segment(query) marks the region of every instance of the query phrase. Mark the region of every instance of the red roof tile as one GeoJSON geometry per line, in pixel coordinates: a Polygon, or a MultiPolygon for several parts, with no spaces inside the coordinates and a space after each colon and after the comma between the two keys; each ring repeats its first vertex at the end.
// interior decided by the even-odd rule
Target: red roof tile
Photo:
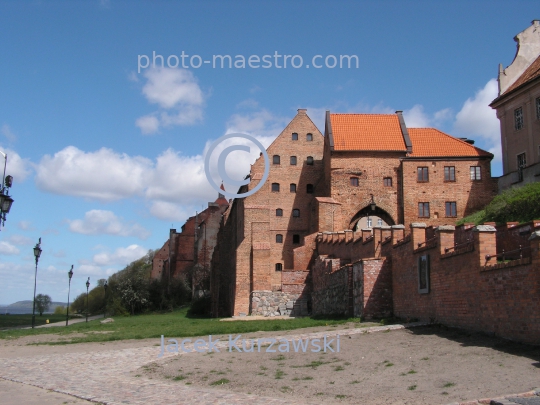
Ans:
{"type": "Polygon", "coordinates": [[[330,114],[330,119],[334,143],[334,150],[339,151],[351,151],[355,150],[370,151],[406,151],[406,148],[397,114],[330,114]]]}
{"type": "Polygon", "coordinates": [[[466,156],[491,156],[491,154],[468,143],[440,131],[434,128],[408,128],[409,136],[412,143],[412,157],[438,157],[447,156],[451,157],[466,156]]]}
{"type": "Polygon", "coordinates": [[[522,85],[539,77],[540,77],[540,55],[523,73],[503,94],[507,94],[522,85]]]}

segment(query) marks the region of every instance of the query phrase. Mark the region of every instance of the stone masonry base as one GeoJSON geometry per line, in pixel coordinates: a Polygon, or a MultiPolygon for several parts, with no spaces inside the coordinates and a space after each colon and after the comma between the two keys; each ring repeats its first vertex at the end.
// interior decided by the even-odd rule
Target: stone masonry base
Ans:
{"type": "Polygon", "coordinates": [[[307,299],[300,299],[300,294],[280,292],[280,291],[259,290],[251,292],[251,315],[262,315],[267,317],[280,316],[308,316],[307,299]]]}

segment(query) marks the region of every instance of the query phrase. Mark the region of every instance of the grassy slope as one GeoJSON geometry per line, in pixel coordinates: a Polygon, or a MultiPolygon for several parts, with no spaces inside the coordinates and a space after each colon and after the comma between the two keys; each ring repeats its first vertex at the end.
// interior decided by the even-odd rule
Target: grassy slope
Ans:
{"type": "Polygon", "coordinates": [[[349,321],[358,321],[358,319],[337,319],[331,317],[316,319],[306,317],[286,320],[237,321],[221,322],[214,318],[186,318],[187,308],[175,312],[164,314],[141,315],[126,317],[115,317],[113,323],[100,324],[98,320],[70,325],[69,327],[57,327],[29,330],[20,330],[0,331],[0,339],[6,339],[29,335],[46,334],[59,334],[66,339],[65,343],[95,342],[132,339],[158,338],[162,335],[169,337],[185,337],[230,334],[239,334],[257,331],[276,331],[289,330],[308,327],[340,324],[349,321]],[[68,335],[74,332],[81,333],[89,332],[83,337],[72,338],[68,335]],[[110,330],[113,333],[98,333],[110,330]]]}
{"type": "Polygon", "coordinates": [[[482,210],[472,214],[458,221],[457,225],[465,223],[474,223],[477,225],[486,222],[492,222],[503,223],[517,221],[521,223],[530,221],[540,219],[540,181],[517,188],[508,190],[497,196],[482,210]]]}

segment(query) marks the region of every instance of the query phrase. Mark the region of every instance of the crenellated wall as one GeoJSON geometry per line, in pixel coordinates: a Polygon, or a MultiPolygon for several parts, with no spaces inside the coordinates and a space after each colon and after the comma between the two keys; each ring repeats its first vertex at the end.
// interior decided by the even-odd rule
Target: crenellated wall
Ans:
{"type": "Polygon", "coordinates": [[[384,317],[392,314],[405,319],[415,318],[440,322],[447,325],[485,332],[527,343],[540,344],[540,220],[524,224],[509,223],[494,228],[494,224],[428,227],[423,223],[412,223],[407,233],[402,225],[374,228],[372,232],[365,230],[358,232],[326,232],[317,234],[317,258],[313,267],[313,314],[342,314],[367,317],[384,317]]]}

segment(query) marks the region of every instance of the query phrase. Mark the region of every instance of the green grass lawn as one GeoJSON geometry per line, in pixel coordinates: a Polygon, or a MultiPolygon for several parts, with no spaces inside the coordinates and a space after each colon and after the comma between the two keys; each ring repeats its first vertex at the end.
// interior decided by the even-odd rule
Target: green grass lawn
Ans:
{"type": "Polygon", "coordinates": [[[333,317],[319,318],[308,317],[285,320],[237,321],[220,322],[217,318],[190,318],[186,317],[187,307],[177,311],[165,314],[158,314],[118,317],[114,317],[114,323],[102,324],[97,320],[74,324],[67,327],[54,327],[50,328],[0,331],[0,339],[7,339],[30,335],[47,334],[59,334],[65,336],[65,341],[57,342],[53,344],[66,343],[97,342],[132,339],[158,338],[162,335],[172,338],[197,336],[237,334],[259,331],[283,331],[316,326],[329,326],[341,324],[348,322],[359,322],[358,318],[337,318],[333,317]],[[69,337],[72,332],[79,333],[87,333],[82,337],[69,337]]]}
{"type": "MultiPolygon", "coordinates": [[[[20,315],[0,315],[0,329],[5,328],[20,327],[31,326],[32,320],[32,314],[24,314],[20,315]]],[[[39,314],[36,314],[35,319],[35,325],[37,326],[46,324],[46,321],[48,318],[50,323],[65,321],[67,315],[45,314],[39,317],[39,314]]],[[[70,319],[72,318],[70,315],[70,319]]]]}

